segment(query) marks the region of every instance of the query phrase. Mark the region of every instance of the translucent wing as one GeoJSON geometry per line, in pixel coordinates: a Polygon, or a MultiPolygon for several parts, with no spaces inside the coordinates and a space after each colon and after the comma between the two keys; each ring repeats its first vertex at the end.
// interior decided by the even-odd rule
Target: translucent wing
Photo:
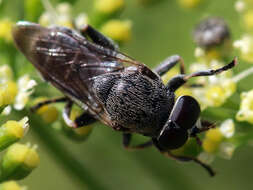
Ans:
{"type": "Polygon", "coordinates": [[[96,97],[91,87],[93,78],[103,74],[114,73],[120,74],[125,68],[125,62],[133,66],[141,72],[155,78],[156,75],[144,65],[119,52],[102,47],[91,42],[74,31],[63,27],[56,27],[46,28],[39,25],[27,22],[20,22],[13,28],[13,34],[16,45],[27,58],[40,72],[44,78],[55,86],[81,106],[87,106],[89,111],[98,119],[108,125],[111,125],[110,119],[106,111],[96,97]]]}

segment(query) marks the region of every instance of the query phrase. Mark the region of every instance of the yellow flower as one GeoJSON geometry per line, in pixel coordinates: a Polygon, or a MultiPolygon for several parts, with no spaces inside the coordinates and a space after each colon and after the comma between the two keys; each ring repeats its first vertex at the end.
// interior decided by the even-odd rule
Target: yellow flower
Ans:
{"type": "Polygon", "coordinates": [[[208,130],[205,135],[205,137],[203,140],[203,142],[202,147],[205,152],[209,154],[219,153],[222,157],[227,158],[231,158],[233,151],[235,147],[226,141],[234,135],[235,129],[234,123],[232,119],[227,119],[221,123],[220,127],[208,130]]]}
{"type": "Polygon", "coordinates": [[[1,163],[0,176],[0,180],[15,180],[22,179],[28,175],[32,170],[38,166],[39,162],[39,157],[35,149],[37,148],[33,147],[28,146],[30,145],[25,145],[16,143],[8,148],[7,152],[4,155],[1,163]]]}
{"type": "Polygon", "coordinates": [[[219,107],[225,100],[225,90],[220,86],[211,86],[206,89],[205,96],[207,100],[207,104],[215,107],[219,107]]]}
{"type": "Polygon", "coordinates": [[[214,152],[218,151],[219,146],[221,141],[223,140],[223,136],[220,130],[218,129],[220,128],[214,128],[216,129],[211,129],[207,131],[204,139],[203,142],[202,146],[204,151],[208,153],[216,153],[214,152]]]}
{"type": "Polygon", "coordinates": [[[126,42],[130,40],[131,36],[131,25],[132,25],[130,21],[126,20],[126,21],[115,20],[111,20],[107,22],[102,26],[101,31],[102,33],[116,41],[121,42],[126,42]]]}
{"type": "Polygon", "coordinates": [[[13,24],[10,20],[6,19],[2,19],[1,21],[0,19],[0,38],[1,38],[7,41],[8,42],[12,41],[12,34],[11,36],[12,24],[13,24]]]}
{"type": "Polygon", "coordinates": [[[94,4],[95,10],[96,10],[102,13],[107,14],[112,14],[120,10],[124,7],[124,0],[96,0],[94,4]]]}
{"type": "Polygon", "coordinates": [[[219,128],[214,128],[216,129],[211,129],[207,131],[205,137],[210,140],[214,142],[220,142],[223,138],[223,136],[219,128]]]}
{"type": "Polygon", "coordinates": [[[10,120],[8,121],[0,127],[0,150],[2,150],[4,149],[15,142],[16,142],[22,138],[25,134],[27,131],[29,127],[28,122],[28,118],[26,117],[25,116],[22,120],[18,121],[10,120]]]}
{"type": "Polygon", "coordinates": [[[7,81],[6,83],[1,85],[0,83],[0,106],[6,105],[14,103],[16,95],[17,95],[18,91],[18,89],[16,83],[12,81],[7,81]]]}
{"type": "Polygon", "coordinates": [[[0,190],[21,190],[24,189],[20,186],[14,181],[7,181],[5,182],[0,184],[0,190]]]}

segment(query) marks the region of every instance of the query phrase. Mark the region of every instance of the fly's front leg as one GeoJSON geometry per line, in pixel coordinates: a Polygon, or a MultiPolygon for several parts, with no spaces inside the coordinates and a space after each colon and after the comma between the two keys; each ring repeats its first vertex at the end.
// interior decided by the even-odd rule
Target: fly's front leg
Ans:
{"type": "Polygon", "coordinates": [[[132,134],[128,133],[123,133],[123,144],[124,148],[125,148],[129,150],[137,150],[146,148],[152,146],[153,144],[152,140],[145,142],[145,143],[133,146],[130,146],[131,138],[132,138],[132,134]]]}
{"type": "Polygon", "coordinates": [[[49,104],[55,103],[64,102],[68,101],[68,98],[66,97],[59,97],[61,98],[56,98],[47,100],[40,102],[34,106],[32,108],[31,106],[31,111],[34,112],[41,108],[42,107],[49,104]]]}
{"type": "Polygon", "coordinates": [[[89,25],[87,25],[83,27],[80,31],[82,35],[89,36],[93,41],[95,43],[104,47],[108,48],[112,50],[117,50],[118,48],[118,46],[109,38],[105,36],[101,33],[91,26],[89,25]]]}
{"type": "Polygon", "coordinates": [[[73,103],[70,99],[67,104],[65,106],[62,117],[63,117],[65,123],[70,127],[75,128],[84,127],[93,123],[96,122],[96,119],[87,112],[85,112],[76,118],[74,121],[70,119],[71,110],[73,105],[73,103]]]}
{"type": "Polygon", "coordinates": [[[194,77],[206,76],[210,76],[220,74],[220,73],[230,69],[234,67],[237,63],[237,59],[235,58],[232,62],[218,69],[211,69],[203,71],[199,71],[188,75],[183,74],[179,75],[176,76],[171,79],[166,86],[167,86],[167,89],[174,92],[175,91],[184,84],[190,79],[194,77]]]}
{"type": "Polygon", "coordinates": [[[184,61],[183,60],[179,55],[174,55],[169,57],[165,60],[159,65],[154,69],[155,72],[161,76],[163,75],[176,65],[178,62],[180,65],[180,73],[183,74],[185,73],[184,61]]]}
{"type": "Polygon", "coordinates": [[[188,156],[179,156],[175,155],[170,152],[164,152],[164,153],[162,152],[164,155],[175,160],[185,162],[192,161],[200,165],[208,172],[211,177],[215,176],[215,173],[211,166],[208,165],[204,163],[198,159],[194,157],[188,156]]]}

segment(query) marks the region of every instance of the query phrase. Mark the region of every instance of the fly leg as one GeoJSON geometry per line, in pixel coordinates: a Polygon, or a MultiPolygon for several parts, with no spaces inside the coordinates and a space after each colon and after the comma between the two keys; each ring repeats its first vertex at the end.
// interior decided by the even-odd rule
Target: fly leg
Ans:
{"type": "Polygon", "coordinates": [[[152,146],[153,144],[152,140],[146,142],[142,144],[131,146],[130,145],[132,134],[128,133],[123,133],[123,144],[124,148],[125,148],[129,150],[137,150],[146,148],[152,146]]]}
{"type": "Polygon", "coordinates": [[[80,28],[80,31],[82,35],[90,37],[93,41],[95,43],[104,47],[108,48],[112,50],[117,50],[118,48],[118,46],[109,38],[105,36],[101,33],[91,26],[89,25],[84,26],[81,30],[80,28]]]}
{"type": "Polygon", "coordinates": [[[65,122],[69,127],[76,128],[83,127],[93,123],[96,122],[96,119],[86,111],[77,117],[74,121],[70,119],[70,116],[73,103],[70,99],[65,106],[63,112],[62,116],[65,122]]]}
{"type": "Polygon", "coordinates": [[[161,76],[163,75],[176,65],[178,62],[180,65],[180,73],[183,74],[185,73],[184,62],[182,58],[178,55],[174,55],[169,57],[160,64],[154,69],[155,72],[161,76]]]}
{"type": "Polygon", "coordinates": [[[46,105],[54,103],[64,102],[68,101],[68,98],[66,97],[59,97],[61,98],[56,98],[47,100],[40,102],[34,106],[32,108],[31,106],[31,111],[34,112],[38,110],[40,108],[46,105]]]}
{"type": "Polygon", "coordinates": [[[215,173],[211,166],[208,165],[204,163],[198,159],[194,157],[188,156],[181,156],[175,155],[170,152],[162,152],[164,155],[175,160],[185,162],[192,161],[200,165],[208,172],[211,177],[215,176],[215,173]]]}
{"type": "Polygon", "coordinates": [[[224,71],[228,70],[234,67],[237,63],[237,59],[235,58],[232,62],[218,69],[212,70],[214,69],[212,69],[201,71],[196,72],[188,75],[182,74],[178,75],[174,77],[169,81],[167,85],[166,85],[168,90],[173,92],[175,91],[189,80],[190,78],[195,77],[206,76],[210,76],[219,74],[224,71]]]}
{"type": "Polygon", "coordinates": [[[205,120],[201,120],[200,122],[200,126],[197,126],[197,125],[192,128],[190,132],[190,137],[191,137],[195,138],[197,142],[200,146],[202,145],[202,141],[201,140],[198,136],[198,134],[209,130],[209,129],[214,128],[216,127],[215,123],[211,123],[211,122],[205,120]]]}

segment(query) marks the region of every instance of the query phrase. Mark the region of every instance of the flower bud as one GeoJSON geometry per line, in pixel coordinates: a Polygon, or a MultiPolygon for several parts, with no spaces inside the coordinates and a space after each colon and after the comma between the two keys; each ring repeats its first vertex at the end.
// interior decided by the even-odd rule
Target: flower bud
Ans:
{"type": "Polygon", "coordinates": [[[28,119],[29,118],[25,117],[23,119],[17,122],[17,121],[10,120],[8,121],[0,127],[0,151],[1,151],[7,147],[21,139],[24,136],[28,129],[28,119]]]}
{"type": "Polygon", "coordinates": [[[30,147],[29,145],[25,145],[17,143],[8,148],[7,152],[5,153],[1,162],[0,175],[0,181],[9,180],[18,180],[22,179],[27,176],[30,172],[38,166],[39,162],[39,157],[35,149],[35,147],[30,147]]]}

